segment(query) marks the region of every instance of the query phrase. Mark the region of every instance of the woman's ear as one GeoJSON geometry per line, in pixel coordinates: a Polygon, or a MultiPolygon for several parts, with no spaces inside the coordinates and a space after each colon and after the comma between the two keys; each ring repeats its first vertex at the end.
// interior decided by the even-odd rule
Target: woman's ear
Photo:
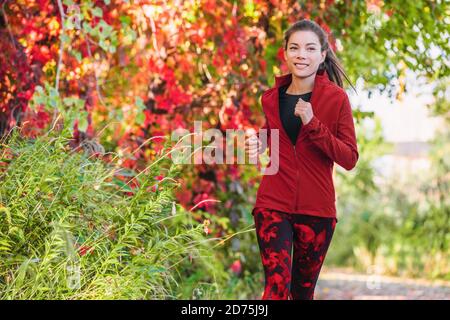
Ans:
{"type": "Polygon", "coordinates": [[[325,50],[321,52],[322,58],[321,64],[322,63],[325,61],[327,53],[327,50],[325,50]]]}

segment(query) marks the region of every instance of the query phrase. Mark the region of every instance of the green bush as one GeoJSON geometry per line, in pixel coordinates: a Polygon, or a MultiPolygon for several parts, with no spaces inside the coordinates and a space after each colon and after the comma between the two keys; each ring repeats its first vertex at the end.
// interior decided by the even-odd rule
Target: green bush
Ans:
{"type": "Polygon", "coordinates": [[[214,257],[208,240],[204,237],[202,223],[192,222],[190,215],[175,204],[172,192],[178,185],[173,178],[179,171],[167,158],[160,158],[138,174],[120,168],[116,165],[68,148],[69,131],[53,132],[33,140],[21,138],[16,130],[0,148],[0,162],[7,163],[0,175],[0,299],[189,299],[197,294],[195,290],[199,283],[211,289],[203,293],[210,298],[220,295],[220,285],[228,278],[222,267],[214,257]],[[161,182],[154,178],[163,172],[165,177],[161,182]],[[151,188],[157,183],[156,191],[151,188]],[[192,283],[193,273],[196,277],[192,283]]]}

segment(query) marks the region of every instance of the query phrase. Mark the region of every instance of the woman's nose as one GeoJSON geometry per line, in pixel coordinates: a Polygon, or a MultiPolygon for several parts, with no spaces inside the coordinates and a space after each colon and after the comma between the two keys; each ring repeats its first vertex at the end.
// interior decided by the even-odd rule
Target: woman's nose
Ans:
{"type": "Polygon", "coordinates": [[[302,49],[300,49],[299,48],[298,53],[296,58],[300,59],[304,59],[306,55],[306,50],[302,49]]]}

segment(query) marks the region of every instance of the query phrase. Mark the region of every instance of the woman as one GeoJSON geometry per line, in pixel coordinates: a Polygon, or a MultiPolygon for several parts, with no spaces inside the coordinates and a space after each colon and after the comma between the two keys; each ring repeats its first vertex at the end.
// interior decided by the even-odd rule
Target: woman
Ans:
{"type": "MultiPolygon", "coordinates": [[[[284,56],[291,73],[275,77],[275,86],[264,92],[261,99],[266,121],[264,128],[269,130],[268,141],[271,139],[270,130],[279,129],[278,153],[278,172],[272,175],[264,175],[258,189],[256,201],[252,214],[254,218],[259,247],[265,275],[265,287],[262,299],[313,299],[316,283],[337,222],[335,200],[335,193],[332,175],[335,162],[347,170],[351,170],[356,164],[359,157],[351,108],[348,97],[342,86],[342,76],[348,79],[329,45],[326,34],[322,28],[311,20],[301,20],[292,25],[284,34],[284,56]]],[[[262,152],[265,148],[256,133],[246,139],[246,150],[251,158],[262,152]]]]}

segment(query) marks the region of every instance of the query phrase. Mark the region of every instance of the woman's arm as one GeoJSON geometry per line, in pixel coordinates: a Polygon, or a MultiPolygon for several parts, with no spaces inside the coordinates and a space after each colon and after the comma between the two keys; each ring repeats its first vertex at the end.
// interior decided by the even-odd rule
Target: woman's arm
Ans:
{"type": "Polygon", "coordinates": [[[359,155],[357,147],[356,138],[351,106],[347,95],[345,94],[344,102],[341,108],[338,120],[337,136],[331,133],[329,129],[315,116],[305,125],[303,125],[302,130],[306,130],[309,139],[328,156],[335,162],[347,170],[351,170],[356,165],[359,155]]]}

